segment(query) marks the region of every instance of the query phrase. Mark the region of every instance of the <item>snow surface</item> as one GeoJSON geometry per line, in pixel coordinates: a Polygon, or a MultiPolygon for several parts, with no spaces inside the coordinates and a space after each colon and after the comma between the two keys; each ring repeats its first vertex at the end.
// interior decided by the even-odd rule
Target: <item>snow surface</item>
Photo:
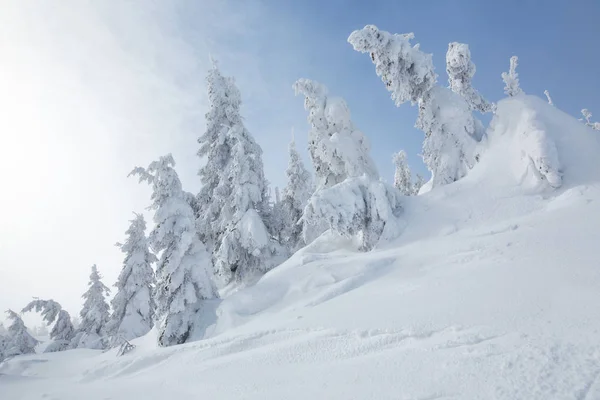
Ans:
{"type": "Polygon", "coordinates": [[[134,341],[135,350],[117,358],[115,349],[105,352],[83,349],[15,357],[0,366],[0,399],[300,399],[600,399],[600,271],[598,257],[600,214],[600,135],[541,100],[521,95],[498,103],[498,112],[483,144],[481,162],[462,180],[404,200],[405,229],[398,240],[368,253],[355,253],[353,244],[326,234],[270,272],[257,283],[220,300],[207,300],[205,339],[169,348],[156,348],[156,331],[134,341]],[[529,152],[525,119],[555,143],[563,185],[555,190],[537,176],[526,162],[529,152]]]}

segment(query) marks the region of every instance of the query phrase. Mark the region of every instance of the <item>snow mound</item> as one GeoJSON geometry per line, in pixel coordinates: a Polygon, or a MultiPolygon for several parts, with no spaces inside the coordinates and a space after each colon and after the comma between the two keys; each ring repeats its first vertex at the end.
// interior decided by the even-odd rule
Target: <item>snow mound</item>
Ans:
{"type": "Polygon", "coordinates": [[[527,189],[540,190],[547,188],[569,187],[598,181],[600,177],[600,164],[597,160],[597,154],[600,154],[600,135],[573,118],[535,96],[520,95],[500,101],[496,112],[487,133],[487,142],[482,145],[481,163],[474,168],[473,172],[478,180],[484,180],[493,184],[511,181],[527,189]]]}

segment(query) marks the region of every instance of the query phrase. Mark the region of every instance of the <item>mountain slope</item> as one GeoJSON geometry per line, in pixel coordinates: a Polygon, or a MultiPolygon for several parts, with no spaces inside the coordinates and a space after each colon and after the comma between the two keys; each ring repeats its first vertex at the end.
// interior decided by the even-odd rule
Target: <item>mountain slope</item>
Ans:
{"type": "Polygon", "coordinates": [[[597,133],[537,98],[524,96],[502,101],[481,148],[482,160],[465,179],[405,201],[405,230],[399,239],[368,253],[357,253],[347,240],[324,236],[263,277],[257,284],[207,306],[205,330],[195,334],[207,339],[169,348],[156,348],[154,332],[136,341],[137,349],[119,358],[113,350],[105,353],[83,350],[18,357],[0,366],[0,398],[21,399],[151,399],[174,398],[258,399],[600,399],[600,265],[597,258],[600,235],[600,139],[597,133]],[[559,175],[541,179],[534,160],[549,153],[559,175]],[[562,187],[552,190],[558,176],[562,187]]]}

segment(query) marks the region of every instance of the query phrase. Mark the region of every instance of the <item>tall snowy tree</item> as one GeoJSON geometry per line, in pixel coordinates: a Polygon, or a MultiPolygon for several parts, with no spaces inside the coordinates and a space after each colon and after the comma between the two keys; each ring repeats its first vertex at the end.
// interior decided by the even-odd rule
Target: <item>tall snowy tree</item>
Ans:
{"type": "Polygon", "coordinates": [[[146,334],[153,326],[153,321],[155,306],[153,295],[154,273],[151,265],[157,261],[156,256],[150,252],[148,241],[145,233],[146,223],[142,214],[136,214],[126,232],[127,237],[125,243],[116,244],[125,255],[121,272],[115,285],[117,292],[111,303],[113,311],[107,327],[107,332],[112,338],[114,344],[118,344],[119,339],[130,340],[146,334]]]}
{"type": "Polygon", "coordinates": [[[286,170],[287,179],[287,183],[284,189],[283,198],[279,204],[282,216],[282,229],[281,240],[286,248],[292,253],[302,247],[304,243],[302,236],[302,226],[300,222],[304,209],[312,193],[312,180],[310,174],[305,167],[296,148],[294,139],[293,138],[288,148],[289,154],[288,166],[286,170]]]}
{"type": "Polygon", "coordinates": [[[505,92],[509,97],[513,97],[518,95],[523,92],[520,88],[518,76],[516,69],[518,65],[518,56],[512,56],[510,60],[510,67],[509,72],[502,72],[502,78],[505,84],[505,92]]]}
{"type": "Polygon", "coordinates": [[[423,148],[423,160],[432,174],[432,187],[451,183],[463,177],[479,158],[476,149],[483,132],[483,126],[473,116],[469,105],[464,98],[448,89],[436,85],[437,76],[434,71],[431,55],[422,52],[418,45],[413,46],[409,41],[415,37],[412,33],[399,35],[380,30],[371,24],[364,28],[353,32],[347,39],[357,52],[369,53],[379,75],[386,86],[397,106],[409,101],[413,104],[417,103],[419,107],[419,115],[415,126],[425,133],[423,148]]]}
{"type": "Polygon", "coordinates": [[[28,331],[22,319],[18,314],[11,310],[7,310],[8,319],[12,320],[12,324],[8,328],[8,332],[6,341],[4,345],[4,357],[16,356],[17,355],[35,353],[35,347],[37,346],[38,342],[28,331]]]}
{"type": "Polygon", "coordinates": [[[344,100],[327,96],[327,87],[319,83],[306,79],[299,79],[294,86],[295,92],[305,95],[305,109],[309,112],[308,121],[311,127],[309,135],[309,152],[316,171],[316,189],[305,208],[303,218],[303,235],[305,242],[309,243],[329,228],[342,236],[357,237],[360,241],[360,249],[365,250],[371,249],[383,238],[388,239],[399,234],[398,218],[401,212],[400,199],[395,190],[381,182],[377,171],[369,154],[370,148],[367,139],[352,123],[349,110],[344,100]]]}
{"type": "Polygon", "coordinates": [[[471,110],[476,110],[482,113],[493,112],[495,109],[495,104],[489,102],[482,97],[477,90],[472,87],[472,80],[477,69],[471,60],[471,55],[468,44],[453,42],[449,44],[446,56],[446,70],[448,75],[449,85],[450,89],[464,98],[471,110]]]}
{"type": "Polygon", "coordinates": [[[37,312],[41,313],[43,320],[49,325],[54,324],[49,334],[52,341],[45,349],[44,352],[52,352],[66,350],[72,346],[72,341],[75,335],[75,328],[71,322],[71,318],[68,312],[62,308],[60,304],[52,299],[48,300],[42,300],[36,298],[23,308],[22,313],[28,312],[33,310],[37,312]]]}
{"type": "Polygon", "coordinates": [[[82,310],[80,311],[81,323],[77,333],[77,337],[74,340],[74,347],[95,348],[103,348],[107,345],[105,336],[106,332],[106,325],[109,320],[109,306],[105,297],[110,293],[110,289],[101,282],[101,277],[95,264],[91,267],[91,273],[89,277],[88,289],[82,296],[84,303],[82,310]]]}
{"type": "Polygon", "coordinates": [[[213,257],[214,262],[222,281],[228,282],[232,280],[250,282],[273,266],[272,258],[277,248],[271,239],[275,234],[272,224],[273,220],[270,214],[268,187],[264,174],[262,159],[262,150],[245,127],[240,114],[241,96],[233,78],[223,76],[215,64],[207,76],[208,95],[210,108],[206,115],[207,127],[206,131],[198,140],[201,146],[198,155],[207,161],[199,172],[203,186],[198,196],[198,227],[201,238],[206,242],[213,257]]]}
{"type": "Polygon", "coordinates": [[[194,212],[183,189],[178,176],[174,168],[175,162],[172,156],[168,154],[151,163],[146,169],[137,167],[129,175],[138,175],[140,182],[147,181],[152,187],[151,203],[150,209],[154,210],[154,218],[155,226],[149,236],[150,247],[157,254],[162,254],[157,262],[155,299],[156,303],[156,319],[158,326],[158,342],[161,347],[184,343],[193,331],[203,309],[204,300],[218,297],[213,280],[211,258],[199,238],[196,226],[194,212]]]}
{"type": "Polygon", "coordinates": [[[393,155],[393,161],[395,166],[394,183],[394,187],[400,191],[403,195],[408,196],[412,195],[414,190],[413,187],[411,175],[411,172],[406,160],[406,155],[405,151],[401,150],[393,155]]]}

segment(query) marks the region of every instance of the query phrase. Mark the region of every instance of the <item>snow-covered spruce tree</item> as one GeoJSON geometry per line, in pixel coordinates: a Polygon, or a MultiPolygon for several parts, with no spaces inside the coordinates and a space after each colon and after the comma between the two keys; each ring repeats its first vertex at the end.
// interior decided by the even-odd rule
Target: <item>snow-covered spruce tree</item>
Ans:
{"type": "Polygon", "coordinates": [[[518,57],[513,55],[510,59],[510,67],[509,72],[503,72],[501,75],[503,80],[505,84],[505,92],[509,97],[513,97],[519,95],[522,91],[519,84],[518,74],[516,71],[518,64],[518,57]]]}
{"type": "Polygon", "coordinates": [[[48,326],[55,323],[49,334],[52,341],[45,349],[44,352],[53,352],[66,350],[72,347],[72,341],[76,333],[69,314],[59,303],[53,300],[42,300],[36,298],[24,307],[21,312],[23,313],[31,311],[39,312],[48,326]]]}
{"type": "Polygon", "coordinates": [[[137,167],[129,175],[138,175],[140,182],[147,181],[152,187],[151,203],[150,209],[154,210],[154,218],[155,226],[149,236],[149,244],[154,253],[161,255],[156,268],[156,287],[155,291],[156,311],[155,317],[158,327],[158,342],[161,347],[184,343],[190,336],[202,311],[204,300],[218,297],[213,280],[211,259],[197,233],[194,213],[174,168],[175,162],[172,156],[168,154],[153,162],[146,169],[137,167]]]}
{"type": "Polygon", "coordinates": [[[423,160],[432,174],[431,187],[451,183],[463,177],[479,158],[476,148],[483,132],[482,125],[473,116],[469,105],[464,98],[448,89],[436,85],[437,76],[434,71],[431,55],[421,51],[418,45],[412,46],[410,40],[414,38],[413,33],[399,35],[380,30],[371,24],[362,29],[355,31],[349,36],[348,41],[356,51],[370,54],[372,60],[376,67],[376,73],[381,77],[397,106],[409,101],[419,106],[419,115],[415,126],[425,133],[423,148],[423,160]]]}
{"type": "Polygon", "coordinates": [[[548,101],[548,104],[554,106],[553,100],[552,99],[548,90],[544,90],[544,93],[548,101]]]}
{"type": "Polygon", "coordinates": [[[7,331],[5,327],[1,321],[0,324],[0,336],[5,336],[7,333],[7,331]]]}
{"type": "Polygon", "coordinates": [[[295,92],[305,95],[305,108],[309,112],[308,121],[311,126],[309,137],[309,152],[316,171],[316,189],[305,208],[302,219],[304,240],[308,244],[326,230],[330,229],[343,236],[358,237],[361,250],[370,250],[382,239],[391,239],[399,234],[400,196],[396,190],[380,181],[378,173],[369,154],[370,148],[366,137],[354,127],[350,116],[350,112],[344,100],[328,97],[326,87],[319,83],[306,79],[299,79],[294,86],[295,92]]]}
{"type": "Polygon", "coordinates": [[[221,280],[226,283],[232,280],[250,282],[274,266],[272,258],[277,251],[276,243],[271,237],[275,236],[274,219],[270,214],[268,187],[264,174],[262,159],[262,150],[245,127],[240,114],[241,96],[233,78],[223,76],[214,64],[207,77],[208,94],[210,108],[206,116],[207,130],[198,140],[201,146],[198,155],[206,159],[206,163],[199,172],[203,186],[198,196],[199,209],[198,220],[198,227],[201,237],[208,245],[221,280]]]}
{"type": "Polygon", "coordinates": [[[496,107],[495,104],[489,102],[481,96],[481,95],[472,85],[472,79],[477,69],[471,59],[471,53],[468,45],[463,43],[453,42],[449,44],[446,56],[446,69],[448,76],[449,86],[452,91],[462,96],[468,104],[471,110],[476,110],[482,113],[494,112],[496,107]]]}
{"type": "Polygon", "coordinates": [[[304,245],[304,241],[302,235],[302,226],[300,222],[306,204],[312,193],[312,181],[311,176],[305,167],[296,148],[295,141],[293,138],[289,146],[289,157],[288,166],[286,170],[287,179],[287,183],[284,189],[283,198],[280,203],[282,226],[281,242],[292,254],[304,245]]]}
{"type": "Polygon", "coordinates": [[[7,310],[8,319],[12,320],[12,324],[8,328],[7,340],[4,346],[4,357],[9,357],[24,354],[35,353],[35,348],[38,342],[28,331],[22,319],[18,314],[11,310],[7,310]]]}
{"type": "Polygon", "coordinates": [[[84,300],[83,308],[80,312],[81,322],[80,326],[73,341],[74,347],[84,348],[101,349],[107,347],[106,332],[106,326],[109,320],[109,305],[105,297],[110,293],[110,289],[101,282],[101,277],[95,264],[91,267],[91,273],[89,277],[88,290],[81,296],[84,300]]]}
{"type": "Polygon", "coordinates": [[[581,112],[584,118],[579,120],[583,122],[584,122],[586,126],[590,127],[595,130],[600,130],[600,123],[598,122],[591,122],[592,113],[587,109],[582,109],[581,112]]]}
{"type": "Polygon", "coordinates": [[[153,326],[153,321],[155,306],[153,295],[154,273],[151,265],[157,261],[156,256],[150,252],[148,241],[145,233],[146,223],[142,214],[136,214],[126,232],[127,237],[124,243],[115,244],[125,255],[121,272],[115,285],[117,292],[111,302],[113,312],[107,327],[107,332],[111,337],[112,345],[119,345],[121,340],[130,340],[146,334],[153,326]]]}
{"type": "Polygon", "coordinates": [[[403,195],[408,196],[413,194],[414,190],[412,182],[411,173],[410,169],[407,163],[405,151],[401,150],[393,155],[393,161],[395,166],[394,183],[394,187],[400,191],[403,195]]]}

